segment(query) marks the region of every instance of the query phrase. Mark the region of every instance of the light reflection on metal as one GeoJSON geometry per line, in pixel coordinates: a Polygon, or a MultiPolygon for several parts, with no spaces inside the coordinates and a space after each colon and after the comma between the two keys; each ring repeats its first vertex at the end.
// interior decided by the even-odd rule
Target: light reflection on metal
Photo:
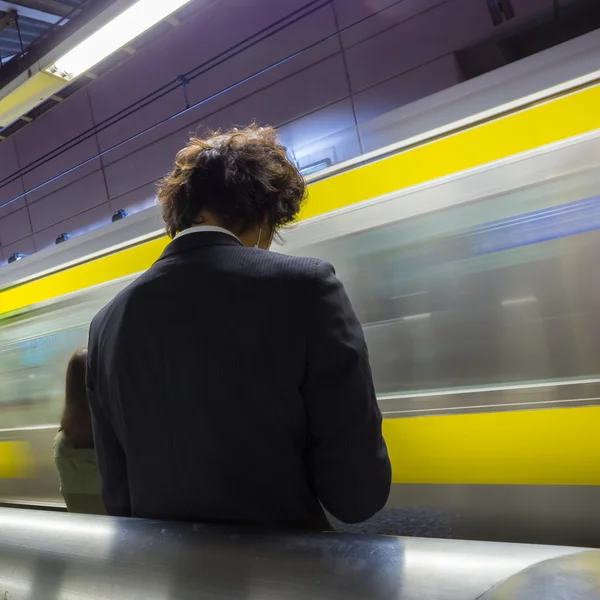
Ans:
{"type": "Polygon", "coordinates": [[[464,394],[490,393],[494,392],[537,389],[577,385],[595,384],[600,383],[600,378],[590,378],[586,379],[566,380],[560,380],[541,382],[503,385],[480,387],[448,389],[420,392],[409,392],[397,394],[385,394],[378,396],[378,401],[394,400],[408,398],[422,398],[464,394]]]}
{"type": "Polygon", "coordinates": [[[419,292],[415,292],[411,293],[392,296],[392,300],[397,300],[411,298],[424,295],[428,293],[427,291],[423,291],[419,292]]]}
{"type": "Polygon", "coordinates": [[[52,429],[56,429],[60,426],[57,424],[51,424],[47,425],[32,426],[22,427],[16,427],[10,428],[0,429],[0,434],[17,432],[24,431],[32,431],[52,429]]]}
{"type": "Polygon", "coordinates": [[[512,307],[525,305],[532,304],[537,302],[537,298],[533,296],[526,297],[509,299],[502,301],[502,306],[507,308],[508,307],[512,307]]]}
{"type": "MultiPolygon", "coordinates": [[[[325,534],[263,533],[236,528],[130,519],[0,509],[0,552],[3,558],[3,571],[0,581],[8,598],[88,598],[129,600],[142,597],[149,600],[205,598],[275,598],[282,600],[301,598],[328,598],[332,600],[372,600],[420,598],[440,598],[452,600],[476,598],[516,574],[527,573],[528,567],[564,557],[575,570],[582,553],[578,548],[394,537],[329,533],[325,534]]],[[[564,572],[557,561],[555,568],[561,575],[554,585],[561,583],[564,572]]],[[[570,588],[562,589],[570,599],[570,588]]],[[[545,595],[543,600],[553,600],[554,596],[545,595]]]]}
{"type": "Polygon", "coordinates": [[[586,405],[600,401],[600,397],[588,398],[582,398],[547,400],[507,403],[500,403],[490,402],[486,404],[426,408],[404,409],[400,410],[382,411],[382,415],[387,416],[402,414],[419,413],[435,413],[470,412],[492,408],[495,410],[502,408],[507,408],[511,410],[518,410],[527,407],[534,407],[543,406],[579,404],[585,403],[586,405]]]}
{"type": "Polygon", "coordinates": [[[8,528],[15,529],[19,528],[32,529],[42,532],[48,532],[55,533],[59,535],[65,534],[79,538],[84,538],[89,535],[106,540],[113,536],[115,531],[114,521],[110,520],[80,519],[66,519],[59,521],[48,518],[47,513],[42,512],[38,513],[0,510],[0,530],[5,532],[8,528]]]}
{"type": "Polygon", "coordinates": [[[419,321],[427,319],[431,317],[433,313],[419,313],[421,314],[416,314],[410,315],[403,317],[404,322],[405,321],[419,321]]]}

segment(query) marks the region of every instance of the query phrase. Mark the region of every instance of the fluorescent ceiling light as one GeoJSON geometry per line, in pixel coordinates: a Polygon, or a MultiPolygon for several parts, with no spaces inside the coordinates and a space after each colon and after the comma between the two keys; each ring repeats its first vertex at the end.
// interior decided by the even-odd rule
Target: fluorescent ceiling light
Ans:
{"type": "Polygon", "coordinates": [[[135,4],[101,28],[58,60],[46,70],[51,73],[62,77],[68,80],[74,79],[107,57],[190,1],[191,0],[138,0],[135,4]]]}

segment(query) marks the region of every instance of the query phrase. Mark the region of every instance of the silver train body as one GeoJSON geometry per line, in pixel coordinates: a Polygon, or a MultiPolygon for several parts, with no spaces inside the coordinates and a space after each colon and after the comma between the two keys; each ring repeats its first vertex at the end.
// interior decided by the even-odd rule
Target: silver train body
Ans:
{"type": "MultiPolygon", "coordinates": [[[[539,150],[304,222],[289,231],[279,251],[310,255],[333,261],[364,325],[382,412],[387,419],[432,415],[513,411],[562,406],[594,406],[600,399],[600,288],[596,268],[600,255],[600,234],[594,228],[530,240],[528,230],[497,236],[498,224],[541,218],[575,201],[588,198],[596,211],[595,191],[600,189],[600,176],[595,157],[600,155],[600,134],[589,134],[544,150],[539,150]]],[[[74,349],[84,344],[92,315],[134,277],[130,277],[32,307],[5,321],[0,328],[1,418],[0,440],[27,440],[34,456],[35,478],[0,478],[0,501],[49,506],[61,506],[51,448],[63,404],[65,363],[74,349]]],[[[570,543],[595,546],[600,539],[600,488],[596,486],[433,484],[399,484],[394,485],[387,510],[363,527],[366,531],[430,536],[570,543]]],[[[158,227],[158,213],[140,217],[158,227]]]]}

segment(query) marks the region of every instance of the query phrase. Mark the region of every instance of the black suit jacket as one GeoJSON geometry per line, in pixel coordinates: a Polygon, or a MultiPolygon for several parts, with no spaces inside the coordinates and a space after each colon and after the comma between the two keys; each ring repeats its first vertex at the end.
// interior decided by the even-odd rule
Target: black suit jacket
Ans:
{"type": "Polygon", "coordinates": [[[362,330],[343,288],[329,264],[313,259],[292,257],[242,246],[234,237],[218,232],[193,232],[173,240],[153,266],[110,302],[92,321],[89,340],[87,382],[105,506],[110,514],[284,527],[328,528],[322,505],[341,521],[356,522],[367,519],[384,506],[390,489],[391,473],[362,330]]]}

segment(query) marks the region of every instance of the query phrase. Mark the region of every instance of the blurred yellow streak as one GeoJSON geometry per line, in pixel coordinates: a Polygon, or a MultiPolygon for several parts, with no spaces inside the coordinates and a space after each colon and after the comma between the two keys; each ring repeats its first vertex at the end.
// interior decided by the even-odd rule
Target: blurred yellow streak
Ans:
{"type": "Polygon", "coordinates": [[[32,455],[29,443],[25,441],[16,440],[14,441],[0,441],[0,479],[26,479],[31,477],[33,464],[32,455]]]}
{"type": "Polygon", "coordinates": [[[393,468],[393,483],[416,484],[492,484],[515,485],[575,485],[600,486],[600,406],[587,407],[444,415],[385,419],[383,428],[393,468]]]}

